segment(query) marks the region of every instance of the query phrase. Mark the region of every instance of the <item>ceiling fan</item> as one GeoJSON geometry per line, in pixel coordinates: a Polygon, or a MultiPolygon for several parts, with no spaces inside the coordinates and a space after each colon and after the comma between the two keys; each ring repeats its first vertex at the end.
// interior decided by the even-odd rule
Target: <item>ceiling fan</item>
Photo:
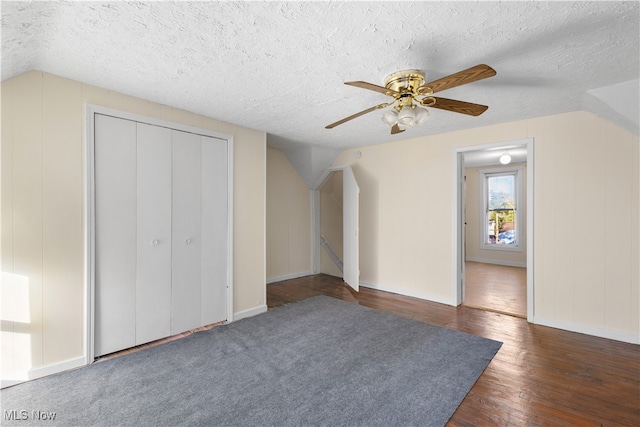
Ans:
{"type": "Polygon", "coordinates": [[[413,69],[395,72],[386,78],[384,87],[362,81],[355,81],[345,82],[345,84],[362,88],[382,93],[393,98],[392,101],[380,104],[357,113],[326,126],[326,129],[331,129],[346,122],[373,111],[385,108],[393,105],[392,109],[385,112],[382,117],[383,121],[391,127],[391,134],[396,134],[416,125],[422,124],[429,116],[428,109],[419,107],[431,107],[474,116],[478,116],[489,108],[486,106],[467,102],[432,96],[434,94],[441,91],[494,76],[497,72],[486,64],[481,64],[425,84],[425,75],[422,71],[413,69]]]}

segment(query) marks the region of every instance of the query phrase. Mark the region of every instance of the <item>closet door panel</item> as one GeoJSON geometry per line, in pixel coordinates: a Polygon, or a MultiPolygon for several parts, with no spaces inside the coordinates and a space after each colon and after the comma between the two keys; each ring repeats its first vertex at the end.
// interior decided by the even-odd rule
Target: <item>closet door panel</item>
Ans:
{"type": "Polygon", "coordinates": [[[166,128],[137,123],[137,239],[138,247],[137,254],[136,319],[136,345],[169,336],[171,332],[171,216],[171,131],[166,128]]]}
{"type": "Polygon", "coordinates": [[[134,346],[135,340],[136,241],[136,122],[95,114],[95,160],[94,165],[95,187],[95,298],[94,355],[99,356],[134,346]]]}
{"type": "Polygon", "coordinates": [[[202,243],[201,230],[202,196],[202,149],[201,136],[189,133],[173,130],[172,135],[172,162],[173,168],[172,191],[172,239],[173,243],[172,258],[172,321],[171,334],[177,334],[201,326],[201,247],[202,243]]]}
{"type": "Polygon", "coordinates": [[[227,319],[228,253],[228,184],[227,141],[220,140],[209,137],[202,137],[202,256],[201,268],[202,286],[201,310],[202,314],[201,323],[207,325],[227,319]]]}

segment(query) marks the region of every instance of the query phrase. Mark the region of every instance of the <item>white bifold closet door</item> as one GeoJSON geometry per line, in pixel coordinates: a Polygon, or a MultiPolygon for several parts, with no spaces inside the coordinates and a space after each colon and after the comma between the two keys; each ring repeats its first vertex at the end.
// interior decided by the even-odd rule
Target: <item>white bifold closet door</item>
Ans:
{"type": "Polygon", "coordinates": [[[94,352],[96,356],[106,354],[136,345],[136,285],[137,263],[137,217],[136,213],[137,199],[137,175],[136,122],[117,119],[108,116],[96,115],[95,120],[94,174],[95,180],[95,259],[94,352]]]}
{"type": "Polygon", "coordinates": [[[172,232],[173,244],[172,272],[171,277],[174,284],[172,295],[172,320],[171,333],[176,334],[200,326],[201,274],[202,261],[201,257],[202,201],[202,169],[201,165],[202,147],[201,136],[187,133],[174,131],[173,156],[173,170],[174,174],[172,206],[173,224],[172,232]],[[193,307],[196,302],[199,307],[193,307]]]}
{"type": "Polygon", "coordinates": [[[233,308],[228,306],[229,260],[230,247],[228,237],[230,227],[229,218],[228,145],[226,141],[222,141],[209,137],[202,136],[202,194],[207,196],[202,200],[202,218],[201,269],[202,291],[200,303],[201,325],[207,325],[228,319],[228,312],[233,308]]]}
{"type": "Polygon", "coordinates": [[[166,315],[171,310],[172,276],[172,137],[170,129],[141,123],[137,123],[137,202],[136,206],[137,218],[137,241],[136,310],[136,345],[148,342],[169,336],[171,331],[171,317],[166,315]]]}
{"type": "Polygon", "coordinates": [[[99,356],[227,319],[228,218],[227,142],[215,138],[102,115],[95,115],[95,149],[96,253],[94,355],[99,356]]]}
{"type": "Polygon", "coordinates": [[[226,237],[228,228],[227,209],[227,146],[210,137],[173,130],[173,134],[172,248],[172,281],[173,285],[172,302],[172,318],[171,335],[201,326],[217,322],[226,319],[226,288],[215,284],[226,283],[227,253],[227,244],[226,237]]]}

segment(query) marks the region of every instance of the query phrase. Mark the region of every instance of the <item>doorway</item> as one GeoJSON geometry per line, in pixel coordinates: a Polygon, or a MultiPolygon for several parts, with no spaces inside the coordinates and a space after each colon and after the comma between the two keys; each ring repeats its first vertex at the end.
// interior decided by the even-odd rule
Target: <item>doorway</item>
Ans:
{"type": "Polygon", "coordinates": [[[313,211],[314,219],[314,271],[342,277],[347,285],[357,292],[359,287],[359,187],[352,169],[348,166],[330,168],[321,179],[319,184],[314,191],[314,207],[313,211]]]}
{"type": "Polygon", "coordinates": [[[460,148],[455,151],[456,209],[455,245],[456,261],[456,289],[457,303],[471,307],[526,318],[531,322],[533,314],[533,138],[515,141],[460,148]]]}

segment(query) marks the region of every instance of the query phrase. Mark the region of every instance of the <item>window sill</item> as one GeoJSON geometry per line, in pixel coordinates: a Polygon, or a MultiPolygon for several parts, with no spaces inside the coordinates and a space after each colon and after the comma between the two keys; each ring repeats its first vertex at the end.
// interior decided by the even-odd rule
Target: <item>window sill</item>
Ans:
{"type": "Polygon", "coordinates": [[[519,245],[507,245],[496,244],[492,245],[481,245],[480,249],[483,250],[508,251],[506,252],[523,252],[523,248],[519,245]]]}

